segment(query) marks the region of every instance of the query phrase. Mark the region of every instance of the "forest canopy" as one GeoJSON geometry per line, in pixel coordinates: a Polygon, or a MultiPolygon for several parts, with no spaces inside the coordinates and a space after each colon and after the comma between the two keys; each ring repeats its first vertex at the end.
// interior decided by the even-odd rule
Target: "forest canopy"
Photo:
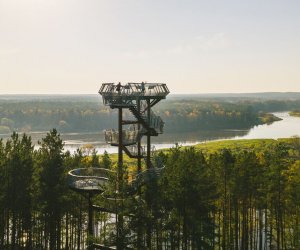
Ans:
{"type": "MultiPolygon", "coordinates": [[[[300,249],[300,227],[299,223],[300,205],[300,139],[296,138],[276,140],[245,140],[207,143],[194,147],[176,147],[156,153],[165,166],[163,174],[150,185],[144,186],[141,197],[131,194],[126,196],[126,205],[130,210],[124,213],[125,221],[124,242],[136,249],[138,245],[147,246],[151,243],[152,249],[162,249],[166,247],[173,249],[300,249]],[[152,203],[137,203],[139,199],[150,199],[152,203]],[[142,242],[136,242],[136,236],[139,232],[142,242]]],[[[73,155],[63,150],[64,145],[56,130],[52,130],[41,140],[39,149],[34,149],[30,136],[14,133],[5,143],[0,139],[0,249],[85,249],[88,243],[114,244],[115,238],[114,222],[106,212],[95,212],[96,238],[87,238],[87,199],[68,188],[67,174],[70,169],[99,167],[115,170],[116,164],[115,157],[106,154],[99,156],[95,150],[87,154],[78,149],[73,155]]],[[[124,163],[125,183],[129,183],[129,169],[137,171],[133,161],[124,163]]],[[[100,197],[93,197],[93,203],[106,207],[107,202],[100,197]]]]}

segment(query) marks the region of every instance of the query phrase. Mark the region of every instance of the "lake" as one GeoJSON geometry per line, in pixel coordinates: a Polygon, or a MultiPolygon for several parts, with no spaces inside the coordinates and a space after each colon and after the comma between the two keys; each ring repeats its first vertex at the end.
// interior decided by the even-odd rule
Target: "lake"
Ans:
{"type": "MultiPolygon", "coordinates": [[[[300,136],[300,118],[289,116],[288,112],[277,112],[273,114],[282,119],[269,125],[265,124],[256,126],[248,130],[203,130],[195,132],[188,132],[172,134],[167,131],[163,134],[156,137],[152,137],[152,143],[155,145],[156,149],[160,149],[173,147],[177,143],[183,146],[193,145],[209,141],[239,139],[249,139],[270,138],[274,139],[281,138],[286,138],[297,135],[300,136]]],[[[95,147],[99,154],[103,154],[105,150],[109,153],[117,153],[117,147],[112,147],[106,144],[103,131],[95,133],[62,133],[61,136],[65,144],[65,149],[73,152],[77,149],[87,144],[91,144],[95,147]]],[[[35,132],[27,133],[31,136],[34,143],[44,137],[48,131],[43,131],[41,132],[35,132]]],[[[1,135],[4,139],[9,137],[11,135],[1,135]]],[[[146,143],[145,139],[142,143],[146,143]]]]}
{"type": "Polygon", "coordinates": [[[236,136],[232,139],[254,139],[263,138],[261,139],[269,138],[273,139],[282,138],[287,138],[295,135],[300,136],[300,118],[298,117],[294,117],[289,115],[288,112],[280,112],[276,113],[272,113],[283,120],[279,121],[273,123],[269,125],[262,125],[256,126],[249,130],[247,134],[243,136],[236,136]]]}
{"type": "MultiPolygon", "coordinates": [[[[300,118],[291,116],[286,112],[275,112],[274,115],[282,119],[281,121],[273,122],[275,123],[255,126],[248,130],[214,130],[172,134],[165,132],[165,133],[156,137],[152,137],[152,143],[155,145],[156,149],[160,149],[174,147],[176,143],[183,146],[194,145],[205,142],[218,140],[257,139],[262,139],[269,138],[274,139],[291,137],[296,135],[300,136],[300,118]]],[[[65,142],[65,149],[72,151],[76,150],[77,148],[86,144],[93,144],[99,153],[102,154],[105,150],[109,153],[117,153],[117,147],[111,147],[105,143],[103,133],[87,133],[85,134],[63,134],[62,137],[65,142]]]]}

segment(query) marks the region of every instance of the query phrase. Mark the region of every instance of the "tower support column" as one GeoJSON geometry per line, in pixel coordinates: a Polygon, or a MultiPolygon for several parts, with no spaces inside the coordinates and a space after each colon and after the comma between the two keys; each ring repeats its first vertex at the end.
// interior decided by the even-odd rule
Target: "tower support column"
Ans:
{"type": "MultiPolygon", "coordinates": [[[[119,134],[118,155],[118,164],[117,179],[116,196],[121,195],[121,197],[116,197],[116,203],[118,199],[119,198],[123,198],[123,129],[122,125],[123,123],[123,119],[122,108],[119,108],[119,119],[118,130],[119,134]]],[[[117,240],[116,244],[117,246],[117,250],[123,250],[125,246],[124,245],[123,221],[122,208],[123,204],[117,204],[122,206],[118,207],[118,212],[116,216],[117,232],[117,240]]]]}
{"type": "MultiPolygon", "coordinates": [[[[151,137],[150,130],[148,130],[147,137],[147,156],[146,154],[147,169],[150,169],[151,167],[151,137]]],[[[147,247],[148,249],[152,249],[151,238],[152,240],[152,224],[149,220],[147,223],[147,234],[146,239],[147,247]]],[[[152,205],[151,198],[151,193],[150,186],[147,186],[146,192],[145,196],[148,208],[152,215],[151,203],[152,205]]],[[[147,99],[147,118],[149,126],[150,128],[151,126],[151,110],[150,99],[147,99]]]]}
{"type": "Polygon", "coordinates": [[[92,242],[91,236],[92,237],[94,237],[94,216],[92,204],[92,198],[93,196],[91,192],[88,195],[88,234],[89,238],[88,243],[88,249],[91,250],[93,249],[92,242]]]}
{"type": "MultiPolygon", "coordinates": [[[[137,237],[137,249],[142,249],[143,247],[143,240],[142,227],[143,223],[142,216],[143,211],[142,206],[139,206],[138,209],[138,218],[137,237]]],[[[142,169],[141,165],[142,157],[143,156],[141,150],[141,138],[138,138],[137,145],[137,151],[138,155],[137,162],[137,172],[138,174],[141,173],[142,169]]],[[[139,204],[143,203],[142,202],[141,193],[141,187],[138,187],[137,194],[138,192],[138,198],[139,204]]],[[[141,101],[138,97],[137,102],[137,107],[138,113],[141,113],[141,101]]],[[[138,131],[140,131],[141,127],[141,125],[142,124],[138,123],[138,131]]]]}
{"type": "MultiPolygon", "coordinates": [[[[137,172],[140,173],[141,171],[141,161],[142,157],[141,150],[141,138],[138,138],[137,145],[138,158],[137,161],[137,172]]],[[[141,113],[141,106],[140,99],[137,99],[137,107],[138,113],[141,113]]],[[[141,127],[140,123],[138,123],[137,127],[138,131],[140,131],[141,127]]]]}
{"type": "MultiPolygon", "coordinates": [[[[147,134],[147,157],[146,155],[147,166],[148,170],[151,166],[151,138],[150,131],[148,131],[147,134]]],[[[150,126],[151,118],[151,112],[150,99],[147,99],[147,117],[148,123],[150,126]]]]}

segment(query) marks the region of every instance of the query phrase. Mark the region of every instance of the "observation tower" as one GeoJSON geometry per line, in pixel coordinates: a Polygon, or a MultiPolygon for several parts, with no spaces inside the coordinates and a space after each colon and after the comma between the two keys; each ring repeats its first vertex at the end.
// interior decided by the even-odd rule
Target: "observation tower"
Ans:
{"type": "Polygon", "coordinates": [[[98,93],[102,95],[104,104],[113,109],[118,109],[118,131],[111,129],[105,131],[105,138],[107,143],[118,147],[118,165],[123,164],[123,159],[122,155],[123,151],[131,158],[137,158],[138,162],[137,166],[138,174],[141,170],[141,160],[145,158],[147,169],[155,167],[151,161],[152,150],[151,143],[151,136],[157,136],[163,133],[164,121],[152,111],[152,107],[165,98],[169,94],[169,90],[165,84],[161,83],[141,83],[128,83],[124,85],[111,83],[103,83],[98,93]],[[123,120],[123,109],[128,109],[132,114],[135,119],[131,120],[123,120]],[[147,139],[147,146],[145,147],[141,145],[141,140],[144,135],[147,139]]]}
{"type": "MultiPolygon", "coordinates": [[[[105,105],[118,110],[118,130],[110,129],[105,131],[105,141],[113,146],[118,147],[118,160],[116,173],[110,170],[98,168],[83,168],[75,169],[69,172],[69,187],[87,197],[89,201],[89,222],[88,227],[89,235],[93,237],[93,210],[116,214],[116,248],[119,249],[129,249],[123,242],[123,223],[122,204],[126,194],[139,194],[141,186],[148,183],[161,174],[164,166],[158,161],[152,161],[154,150],[151,144],[151,136],[157,136],[163,133],[164,121],[152,111],[152,107],[164,99],[170,93],[165,83],[142,83],[127,83],[123,85],[120,83],[103,83],[99,91],[105,105]],[[132,179],[128,184],[129,190],[124,188],[124,180],[123,151],[131,158],[137,159],[137,166],[136,173],[132,179]],[[92,204],[92,197],[97,194],[101,194],[105,204],[100,207],[92,204]],[[114,188],[113,195],[106,195],[109,181],[112,177],[117,180],[114,188]],[[129,110],[132,115],[129,120],[123,118],[124,109],[129,110]],[[146,168],[142,171],[142,160],[144,160],[146,168]],[[146,138],[146,145],[142,145],[142,138],[146,138]],[[115,209],[110,205],[114,202],[115,209]]],[[[95,244],[90,248],[103,249],[116,249],[99,245],[95,244]]]]}
{"type": "MultiPolygon", "coordinates": [[[[118,158],[117,181],[116,193],[118,193],[121,201],[124,198],[123,179],[124,172],[123,167],[123,151],[131,158],[137,158],[137,173],[136,177],[131,184],[133,191],[140,192],[139,186],[151,181],[152,178],[158,176],[163,168],[162,164],[158,164],[151,161],[151,157],[153,153],[151,145],[151,136],[157,136],[163,133],[164,121],[152,111],[152,107],[164,99],[169,94],[169,90],[166,84],[162,83],[128,83],[123,85],[119,82],[118,84],[112,83],[103,83],[98,93],[102,95],[103,103],[113,109],[118,109],[118,131],[111,129],[105,131],[105,138],[107,143],[118,147],[118,158]],[[131,113],[133,117],[129,120],[123,119],[123,109],[128,109],[131,113]],[[144,158],[146,165],[146,170],[142,172],[142,161],[144,158]],[[141,145],[142,137],[146,137],[146,146],[141,145]]],[[[116,215],[117,221],[117,249],[124,249],[125,247],[122,242],[123,222],[123,218],[122,213],[116,215]]],[[[147,248],[151,248],[151,243],[149,240],[147,248]]]]}

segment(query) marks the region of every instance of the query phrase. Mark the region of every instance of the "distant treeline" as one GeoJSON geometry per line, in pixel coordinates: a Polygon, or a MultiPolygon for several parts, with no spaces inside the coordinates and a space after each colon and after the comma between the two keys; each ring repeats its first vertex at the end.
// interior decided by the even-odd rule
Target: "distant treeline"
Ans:
{"type": "Polygon", "coordinates": [[[196,101],[190,100],[188,101],[183,100],[179,101],[174,101],[166,102],[157,109],[157,113],[162,116],[163,120],[166,121],[166,131],[178,132],[189,131],[195,131],[201,129],[234,129],[249,128],[255,125],[266,123],[270,123],[278,119],[277,118],[267,113],[268,109],[260,109],[261,104],[240,102],[236,103],[209,101],[196,101]]]}
{"type": "MultiPolygon", "coordinates": [[[[114,127],[116,123],[116,112],[103,105],[100,98],[91,97],[74,97],[62,98],[55,97],[35,98],[31,100],[26,98],[8,100],[0,97],[0,134],[6,134],[15,131],[23,132],[38,131],[46,131],[52,128],[56,128],[61,132],[90,132],[100,131],[109,128],[114,127]]],[[[264,114],[269,112],[295,110],[300,108],[300,100],[292,101],[274,101],[270,100],[262,101],[253,100],[225,101],[221,101],[214,99],[185,99],[171,98],[161,102],[155,107],[155,111],[161,116],[166,123],[165,130],[171,133],[174,132],[195,131],[199,129],[220,129],[249,128],[255,125],[274,121],[274,117],[264,114]]],[[[131,115],[127,109],[125,116],[129,119],[131,115]]]]}
{"type": "Polygon", "coordinates": [[[108,108],[103,106],[100,102],[75,101],[57,101],[59,102],[45,100],[47,101],[37,101],[7,102],[9,103],[2,102],[0,105],[0,116],[2,129],[2,133],[8,132],[15,130],[23,132],[36,131],[46,131],[52,128],[56,128],[62,132],[94,131],[98,131],[112,126],[114,117],[115,117],[112,111],[108,108]]]}

